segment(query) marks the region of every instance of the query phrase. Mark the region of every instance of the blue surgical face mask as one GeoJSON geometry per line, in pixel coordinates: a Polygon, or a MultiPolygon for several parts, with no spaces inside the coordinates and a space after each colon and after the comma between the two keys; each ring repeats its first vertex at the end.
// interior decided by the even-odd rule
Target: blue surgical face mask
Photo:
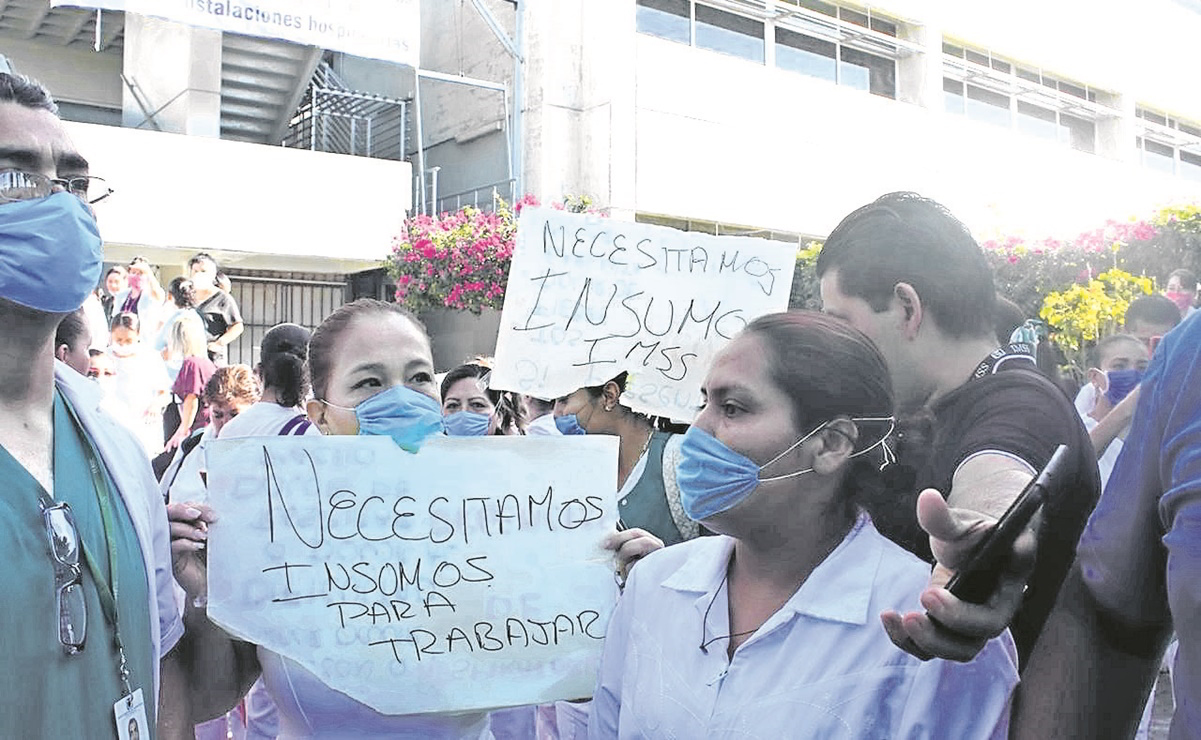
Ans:
{"type": "Polygon", "coordinates": [[[1111,404],[1115,405],[1125,399],[1142,380],[1144,373],[1136,368],[1106,371],[1107,386],[1105,397],[1111,404]]]}
{"type": "Polygon", "coordinates": [[[78,309],[99,281],[103,259],[102,243],[93,214],[79,197],[63,191],[41,198],[0,204],[0,297],[29,308],[48,313],[65,313],[78,309]]]}
{"type": "Polygon", "coordinates": [[[579,424],[575,414],[567,414],[554,417],[555,424],[560,433],[564,435],[580,435],[588,433],[579,424]]]}
{"type": "Polygon", "coordinates": [[[444,417],[443,422],[448,435],[457,437],[478,436],[486,436],[491,420],[491,415],[470,411],[458,411],[444,417]]]}
{"type": "MultiPolygon", "coordinates": [[[[778,455],[761,466],[740,453],[731,449],[711,434],[695,426],[688,428],[680,447],[677,480],[680,490],[680,502],[686,514],[695,521],[702,521],[732,508],[750,496],[760,483],[796,477],[814,471],[810,468],[770,477],[760,477],[760,473],[827,426],[826,421],[803,436],[778,455]]],[[[892,430],[893,421],[890,416],[852,419],[861,422],[889,422],[889,431],[878,441],[851,456],[859,456],[883,444],[892,430]]]]}
{"type": "Polygon", "coordinates": [[[381,392],[361,402],[351,409],[322,401],[331,407],[354,411],[358,422],[359,435],[389,436],[404,450],[415,453],[429,436],[443,432],[443,419],[438,402],[426,395],[413,390],[403,385],[398,385],[381,392]]]}

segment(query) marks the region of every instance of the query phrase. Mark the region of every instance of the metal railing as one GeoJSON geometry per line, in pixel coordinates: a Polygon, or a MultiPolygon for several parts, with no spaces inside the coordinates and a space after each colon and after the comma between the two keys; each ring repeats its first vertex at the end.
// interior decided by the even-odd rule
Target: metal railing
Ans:
{"type": "Polygon", "coordinates": [[[323,63],[318,66],[304,99],[292,119],[283,142],[284,146],[327,152],[392,160],[403,160],[408,146],[407,101],[350,90],[327,64],[323,63]]]}
{"type": "MultiPolygon", "coordinates": [[[[458,210],[465,206],[471,206],[482,211],[491,212],[495,210],[500,199],[511,205],[514,201],[515,179],[511,178],[484,185],[471,189],[446,195],[436,195],[436,179],[437,175],[436,171],[432,173],[435,186],[434,196],[429,199],[430,208],[426,215],[458,210]]],[[[427,176],[427,188],[431,181],[427,176]]],[[[421,211],[420,205],[414,210],[421,211]]]]}

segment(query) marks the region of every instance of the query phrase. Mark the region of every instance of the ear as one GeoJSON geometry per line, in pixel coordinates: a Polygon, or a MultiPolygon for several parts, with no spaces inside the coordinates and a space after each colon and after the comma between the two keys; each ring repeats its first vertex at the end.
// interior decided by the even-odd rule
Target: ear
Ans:
{"type": "Polygon", "coordinates": [[[614,381],[609,381],[602,387],[602,396],[601,398],[603,407],[606,412],[612,412],[616,407],[619,401],[621,393],[620,387],[614,381]]]}
{"type": "Polygon", "coordinates": [[[1096,368],[1090,368],[1087,372],[1087,380],[1096,388],[1099,393],[1105,393],[1108,389],[1108,379],[1102,371],[1096,368]]]}
{"type": "Polygon", "coordinates": [[[921,327],[923,316],[923,308],[920,297],[914,288],[908,283],[901,282],[895,285],[893,300],[901,310],[902,332],[905,338],[912,340],[916,337],[921,327]]]}
{"type": "Polygon", "coordinates": [[[840,417],[829,422],[818,435],[821,445],[817,450],[811,465],[815,472],[821,475],[832,475],[842,468],[853,454],[858,436],[858,430],[855,424],[845,417],[840,417]]]}
{"type": "Polygon", "coordinates": [[[65,362],[69,351],[69,346],[65,343],[55,346],[54,355],[58,360],[65,362]]]}
{"type": "Polygon", "coordinates": [[[330,434],[326,417],[327,406],[321,401],[316,399],[311,399],[306,402],[306,413],[310,421],[317,426],[322,433],[326,435],[330,434]]]}

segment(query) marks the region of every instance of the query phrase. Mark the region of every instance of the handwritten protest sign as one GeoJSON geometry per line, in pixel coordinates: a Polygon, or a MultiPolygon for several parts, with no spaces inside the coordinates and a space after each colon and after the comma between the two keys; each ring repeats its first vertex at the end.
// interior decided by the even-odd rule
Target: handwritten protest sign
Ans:
{"type": "Polygon", "coordinates": [[[699,387],[714,355],[749,322],[760,315],[787,309],[796,253],[786,244],[742,237],[720,237],[528,206],[521,213],[502,315],[491,386],[547,398],[563,396],[581,387],[599,385],[627,370],[632,376],[621,402],[636,410],[690,422],[701,399],[699,387]]]}
{"type": "Polygon", "coordinates": [[[208,616],[233,635],[290,658],[331,687],[387,714],[463,711],[591,696],[605,628],[616,598],[612,557],[599,543],[616,525],[616,438],[559,439],[508,437],[430,440],[416,456],[402,451],[387,437],[279,438],[216,440],[208,451],[210,502],[221,518],[210,530],[208,616]]]}

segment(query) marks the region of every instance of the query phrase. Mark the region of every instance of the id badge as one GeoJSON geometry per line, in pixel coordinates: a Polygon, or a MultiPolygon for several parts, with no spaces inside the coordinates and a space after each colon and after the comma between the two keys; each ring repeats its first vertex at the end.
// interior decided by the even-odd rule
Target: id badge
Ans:
{"type": "Polygon", "coordinates": [[[120,740],[151,740],[152,736],[145,709],[142,689],[138,688],[130,695],[123,697],[114,704],[114,713],[116,721],[117,735],[120,740]]]}

